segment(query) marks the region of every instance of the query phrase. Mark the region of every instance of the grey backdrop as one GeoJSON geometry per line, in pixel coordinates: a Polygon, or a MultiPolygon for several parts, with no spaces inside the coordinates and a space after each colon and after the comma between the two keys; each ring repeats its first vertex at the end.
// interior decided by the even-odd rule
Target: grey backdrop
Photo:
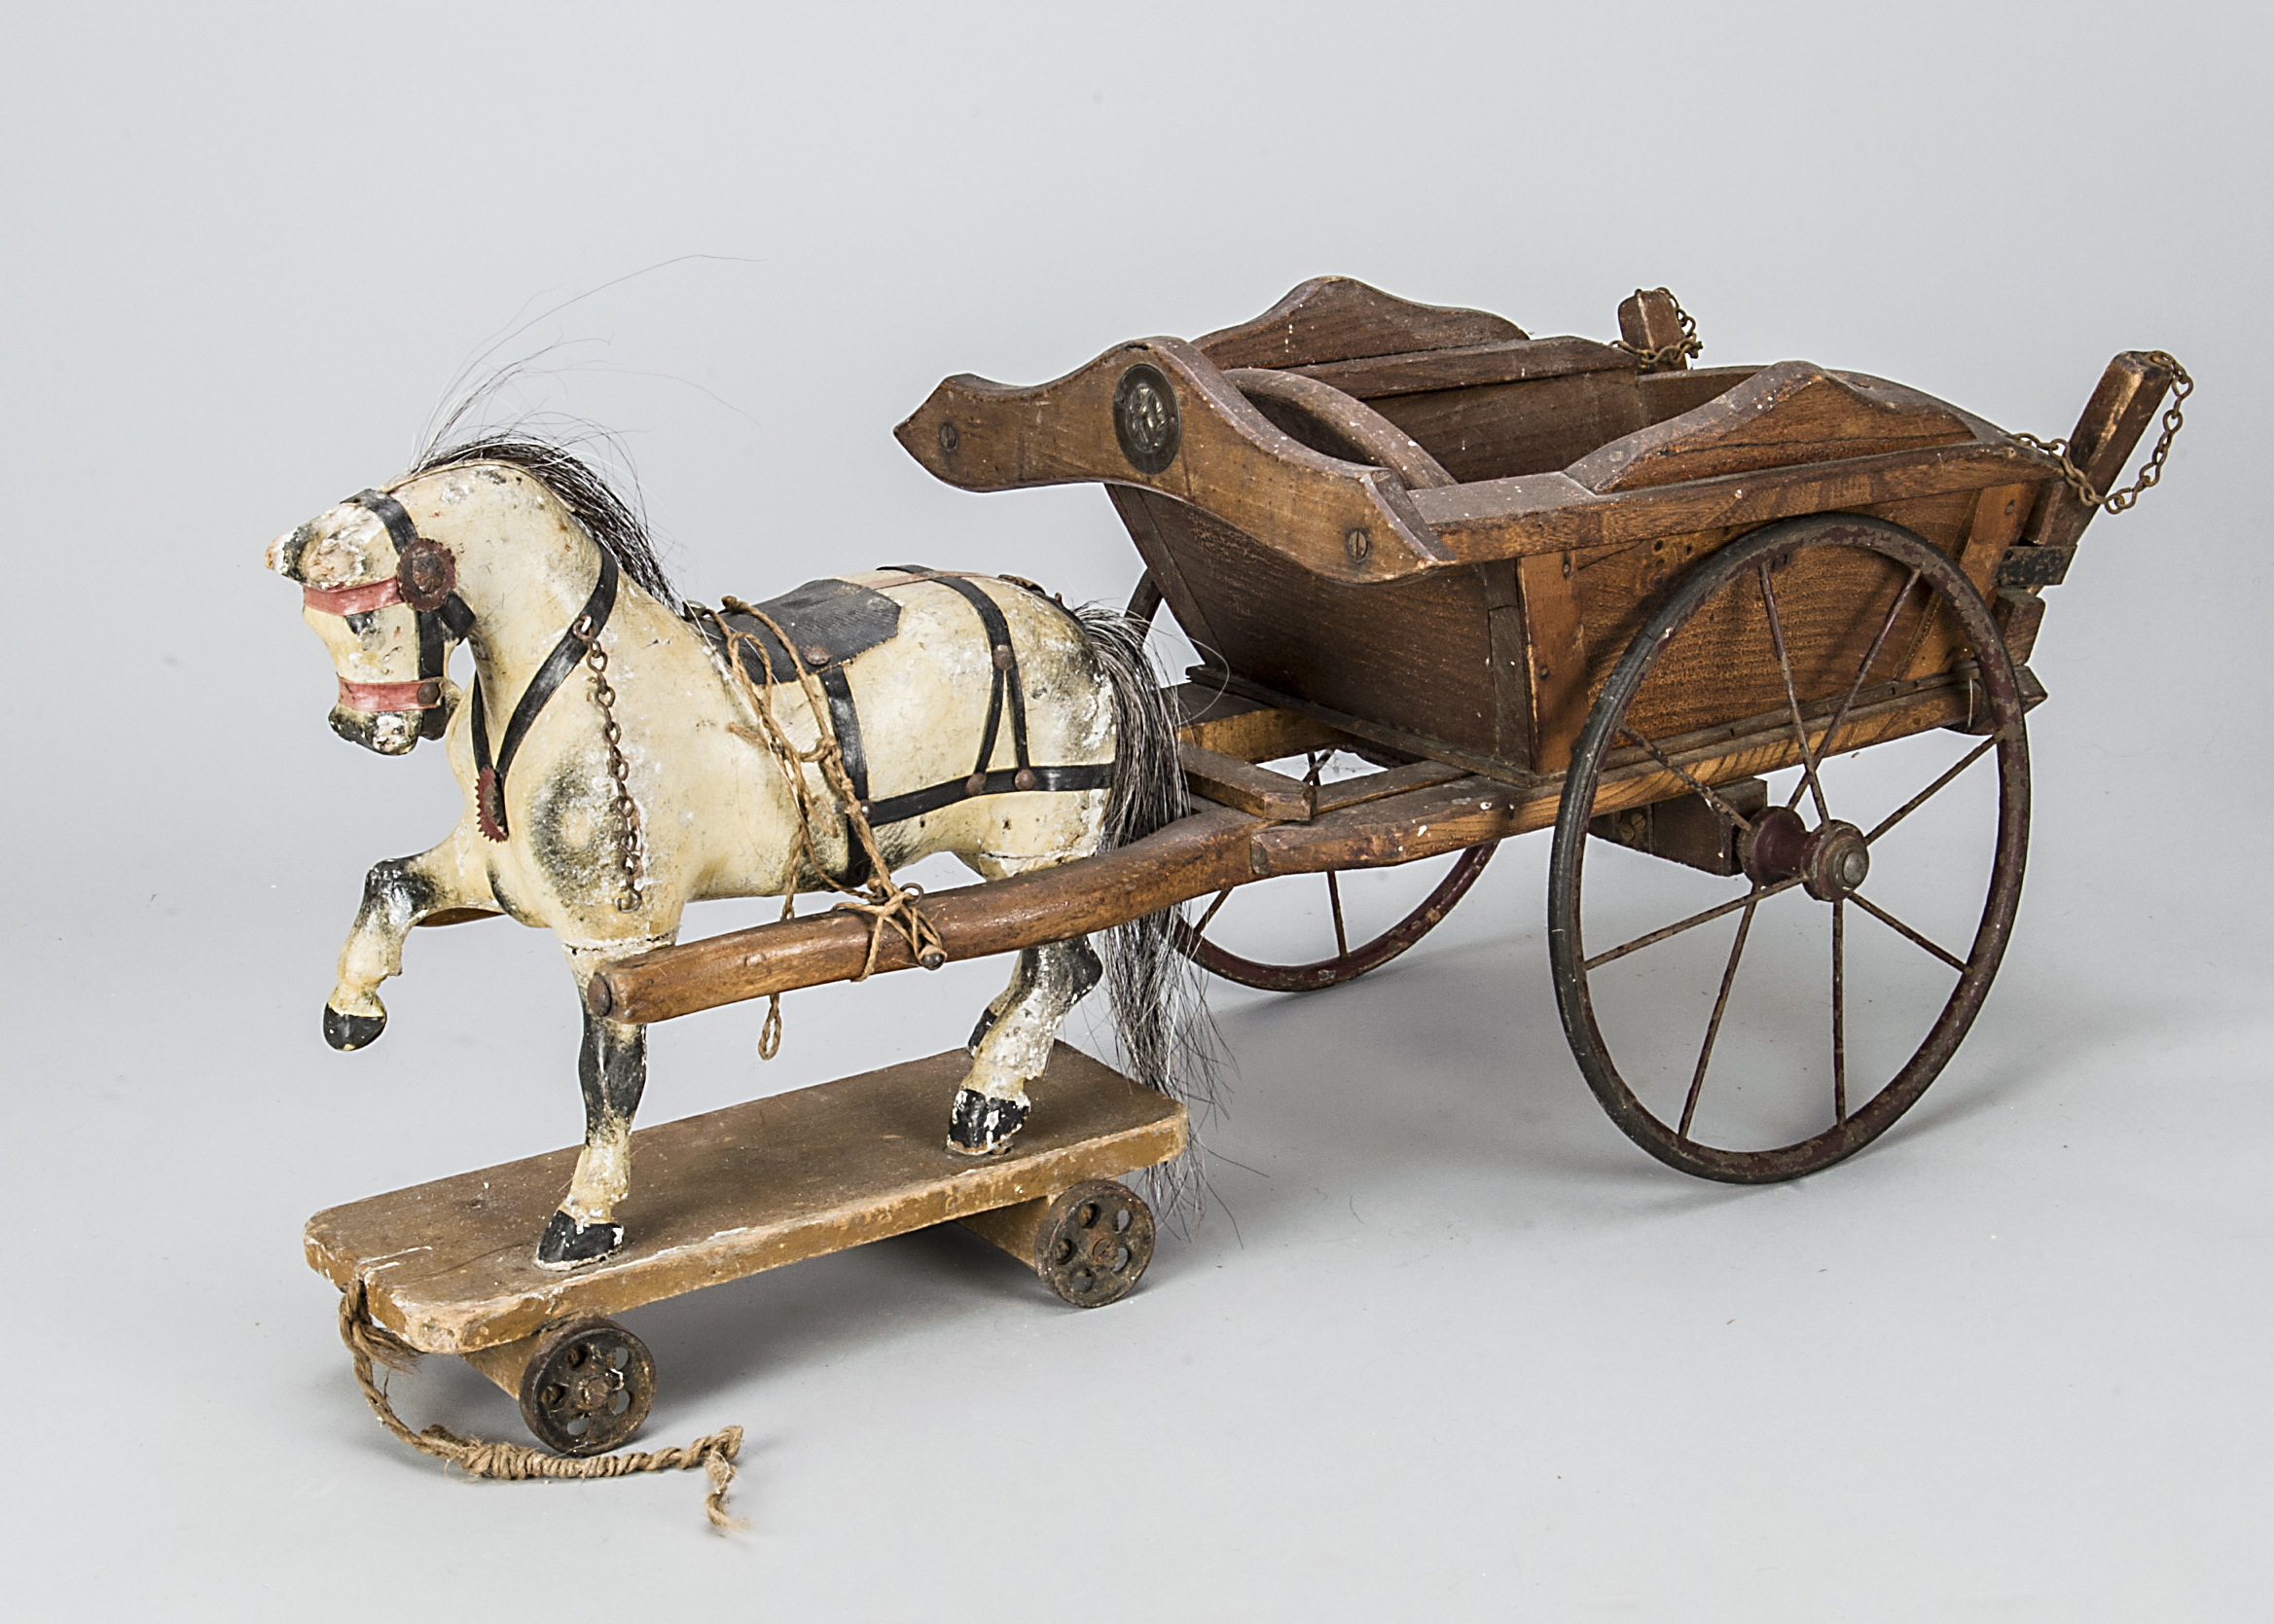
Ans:
{"type": "MultiPolygon", "coordinates": [[[[7,850],[6,1607],[17,1617],[523,1615],[845,1617],[2237,1618],[2268,1580],[2266,882],[2264,299],[2268,145],[2262,9],[2163,5],[664,8],[8,8],[4,127],[7,850]],[[397,469],[460,367],[517,322],[650,266],[522,332],[499,356],[543,355],[529,399],[621,430],[685,584],[705,598],[901,556],[1026,573],[1083,597],[1126,594],[1135,557],[1095,489],[973,498],[931,482],[887,432],[948,372],[1039,381],[1134,334],[1205,332],[1324,271],[1601,338],[1629,289],[1669,282],[1701,319],[1711,364],[1801,355],[1899,379],[2013,426],[2063,434],[2112,350],[2167,345],[2203,384],[2164,489],[2094,532],[2039,643],[2036,841],[2017,938],[1979,1029],[1925,1103],[1867,1155],[1798,1186],[1730,1190],[1661,1170],[1602,1117],[1562,1047],[1540,940],[1545,836],[1512,846],[1450,924],[1391,970],[1323,998],[1218,998],[1238,1070],[1214,1216],[1112,1311],[1075,1315],[961,1236],[918,1236],[632,1315],[665,1374],[651,1439],[747,1424],[739,1535],[706,1531],[690,1478],[568,1487],[467,1485],[383,1436],[358,1398],[298,1230],[320,1206],[574,1139],[574,1011],[551,939],[501,924],[419,935],[382,1046],[336,1057],[315,1019],[367,864],[430,843],[455,815],[443,762],[366,757],[323,729],[332,673],[260,550],[272,533],[397,469]]],[[[759,1068],[749,1009],[658,1030],[651,1121],[948,1047],[999,974],[985,965],[793,995],[781,1058],[759,1068]]],[[[462,1367],[435,1361],[395,1388],[411,1418],[515,1437],[511,1406],[462,1367]]]]}

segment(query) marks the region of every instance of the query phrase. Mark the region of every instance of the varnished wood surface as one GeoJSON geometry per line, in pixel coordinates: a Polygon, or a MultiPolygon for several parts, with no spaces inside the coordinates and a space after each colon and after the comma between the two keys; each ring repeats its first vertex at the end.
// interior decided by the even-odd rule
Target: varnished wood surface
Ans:
{"type": "Polygon", "coordinates": [[[1286,369],[1290,374],[1323,381],[1360,400],[1603,372],[1633,376],[1635,359],[1610,346],[1576,336],[1562,337],[1390,354],[1286,369]]]}
{"type": "MultiPolygon", "coordinates": [[[[2175,378],[2144,352],[2125,351],[2112,358],[2068,438],[2072,456],[2094,489],[2104,493],[2126,483],[2127,461],[2154,418],[2175,378]]],[[[2057,548],[2075,545],[2099,509],[2086,506],[2064,482],[2049,491],[2027,535],[2031,544],[2057,548]]]]}
{"type": "Polygon", "coordinates": [[[1448,553],[1466,562],[1616,544],[1718,527],[1749,527],[1778,519],[1822,512],[1865,510],[1908,498],[2059,478],[2052,461],[1988,428],[1988,437],[1931,448],[1771,470],[1731,474],[1605,495],[1592,493],[1565,473],[1552,472],[1460,485],[1449,489],[1415,492],[1412,499],[1448,553]]]}
{"type": "Polygon", "coordinates": [[[1972,440],[1972,431],[1955,411],[1927,396],[1864,375],[1831,372],[1807,361],[1787,361],[1769,366],[1690,412],[1639,430],[1575,461],[1567,469],[1573,481],[1598,494],[1851,457],[1903,451],[1972,440]]]}
{"type": "Polygon", "coordinates": [[[1423,570],[1443,556],[1394,473],[1315,451],[1272,422],[1192,346],[1172,338],[1119,345],[1081,369],[1050,383],[1021,388],[968,376],[947,379],[894,433],[906,450],[933,475],[963,489],[987,491],[1090,480],[1123,483],[1206,507],[1247,533],[1273,537],[1290,559],[1320,577],[1356,582],[1389,580],[1423,570]],[[1179,433],[1173,457],[1157,474],[1132,464],[1117,439],[1114,400],[1128,371],[1141,364],[1161,372],[1174,399],[1179,433]]]}
{"type": "Polygon", "coordinates": [[[1403,300],[1351,278],[1331,275],[1304,281],[1256,318],[1203,336],[1194,346],[1219,368],[1251,367],[1288,368],[1394,353],[1478,345],[1526,340],[1524,331],[1504,318],[1481,310],[1425,305],[1403,300]]]}
{"type": "MultiPolygon", "coordinates": [[[[1227,809],[1210,809],[1116,851],[1018,878],[934,893],[922,904],[953,959],[981,956],[1087,933],[1184,901],[1277,874],[1401,863],[1552,825],[1563,784],[1560,776],[1517,774],[1502,777],[1464,776],[1317,814],[1305,823],[1272,823],[1227,809]]],[[[645,1023],[854,975],[866,951],[867,933],[848,915],[753,927],[624,959],[596,977],[616,1019],[645,1023]]],[[[1768,775],[1800,761],[1795,735],[1780,711],[1658,741],[1678,765],[1705,781],[1768,775]]],[[[1840,732],[1844,747],[1857,748],[1963,720],[1968,714],[1965,684],[1939,676],[1928,682],[1902,680],[1862,696],[1840,732]]],[[[1648,760],[1612,758],[1591,810],[1599,814],[1689,792],[1685,781],[1648,760]]],[[[878,970],[912,968],[905,945],[888,936],[878,970]]],[[[1811,740],[1821,741],[1832,706],[1825,703],[1811,717],[1811,740]]]]}
{"type": "Polygon", "coordinates": [[[1042,1076],[1028,1085],[1035,1113],[1005,1154],[972,1159],[946,1149],[946,1119],[969,1058],[960,1050],[637,1131],[632,1139],[638,1175],[620,1214],[629,1234],[624,1249],[604,1261],[566,1275],[536,1266],[532,1246],[566,1183],[578,1152],[569,1148],[319,1211],[306,1227],[308,1263],[340,1285],[364,1278],[374,1319],[423,1352],[462,1353],[528,1337],[553,1318],[610,1314],[780,1265],[989,1209],[1050,1196],[1087,1178],[1114,1177],[1175,1156],[1188,1136],[1184,1107],[1061,1043],[1042,1076]]]}

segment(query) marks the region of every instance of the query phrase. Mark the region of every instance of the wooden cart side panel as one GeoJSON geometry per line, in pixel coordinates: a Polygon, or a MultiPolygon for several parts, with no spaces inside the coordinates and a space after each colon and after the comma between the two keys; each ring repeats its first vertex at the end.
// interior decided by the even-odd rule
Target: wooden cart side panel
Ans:
{"type": "Polygon", "coordinates": [[[1203,356],[1179,340],[1160,339],[1118,346],[1066,378],[1026,389],[966,376],[946,379],[894,433],[906,450],[933,475],[961,488],[981,491],[1098,480],[1145,487],[1207,507],[1319,576],[1358,582],[1395,579],[1449,560],[1394,474],[1314,451],[1271,422],[1203,356]],[[1139,367],[1156,375],[1137,390],[1167,421],[1149,426],[1162,445],[1142,454],[1124,444],[1118,394],[1146,377],[1139,367]]]}
{"type": "MultiPolygon", "coordinates": [[[[1623,546],[1521,559],[1530,623],[1540,745],[1534,771],[1562,773],[1587,713],[1617,662],[1675,585],[1690,568],[1757,524],[1691,531],[1623,546]]],[[[1629,713],[1633,725],[1653,739],[1679,736],[1775,710],[1787,703],[1760,594],[1738,589],[1689,625],[1662,657],[1656,672],[1629,713]]],[[[1869,647],[1903,573],[1874,555],[1841,550],[1809,554],[1773,577],[1787,645],[1803,704],[1844,693],[1869,647]]],[[[1960,559],[1969,572],[1990,571],[2027,510],[2027,486],[1946,492],[1852,510],[1902,525],[1960,559]]],[[[1932,676],[1945,668],[1958,647],[1956,629],[1930,623],[1917,596],[1891,631],[1866,683],[1932,676]]]]}
{"type": "Polygon", "coordinates": [[[1744,381],[1690,411],[1588,451],[1566,470],[1576,483],[1599,494],[1849,457],[1927,449],[1974,439],[1973,429],[1955,410],[1926,395],[1865,375],[1826,370],[1809,361],[1787,361],[1763,368],[1744,381]]]}
{"type": "Polygon", "coordinates": [[[1219,368],[1251,367],[1288,368],[1405,352],[1523,341],[1528,336],[1514,323],[1486,311],[1411,303],[1348,277],[1332,276],[1305,280],[1258,317],[1204,336],[1193,345],[1219,368]]]}
{"type": "Polygon", "coordinates": [[[1116,501],[1142,514],[1131,532],[1166,599],[1187,630],[1206,625],[1205,661],[1277,691],[1498,759],[1522,761],[1524,740],[1504,737],[1485,583],[1474,569],[1435,571],[1417,579],[1357,587],[1324,579],[1209,513],[1152,492],[1131,491],[1116,501]]]}
{"type": "Polygon", "coordinates": [[[1594,371],[1534,380],[1391,396],[1369,401],[1378,411],[1424,447],[1462,484],[1561,470],[1607,443],[1643,428],[1646,415],[1637,375],[1630,366],[1618,371],[1594,371]]]}

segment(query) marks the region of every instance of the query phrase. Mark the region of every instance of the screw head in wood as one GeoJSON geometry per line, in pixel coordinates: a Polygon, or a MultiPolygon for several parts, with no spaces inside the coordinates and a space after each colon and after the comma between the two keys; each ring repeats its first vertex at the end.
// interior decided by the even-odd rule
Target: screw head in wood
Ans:
{"type": "Polygon", "coordinates": [[[1362,526],[1353,528],[1346,533],[1344,540],[1347,556],[1354,562],[1362,561],[1371,555],[1371,539],[1369,530],[1362,526]]]}
{"type": "Polygon", "coordinates": [[[959,432],[954,421],[942,420],[938,430],[937,439],[940,451],[945,455],[953,455],[959,447],[959,432]]]}

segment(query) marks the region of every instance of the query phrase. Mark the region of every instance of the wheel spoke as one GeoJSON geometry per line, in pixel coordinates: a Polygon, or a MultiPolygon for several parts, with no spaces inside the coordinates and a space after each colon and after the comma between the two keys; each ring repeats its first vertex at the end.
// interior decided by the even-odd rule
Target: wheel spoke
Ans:
{"type": "Polygon", "coordinates": [[[1678,1137],[1686,1139],[1702,1091],[1712,1053],[1729,998],[1740,960],[1758,903],[1767,892],[1757,885],[1744,900],[1744,911],[1728,956],[1715,1002],[1704,1039],[1678,1130],[1678,1137]]]}
{"type": "Polygon", "coordinates": [[[1190,927],[1194,936],[1198,937],[1206,928],[1232,894],[1235,887],[1228,886],[1218,893],[1199,920],[1190,927]]]}
{"type": "Polygon", "coordinates": [[[1832,903],[1831,956],[1831,993],[1833,1088],[1836,1125],[1844,1126],[1848,1117],[1847,1107],[1844,990],[1844,900],[1836,897],[1832,903]]]}
{"type": "Polygon", "coordinates": [[[1619,729],[1619,736],[1634,741],[1663,767],[1674,774],[1700,795],[1719,815],[1739,829],[1751,830],[1751,821],[1738,812],[1714,791],[1669,758],[1654,742],[1623,724],[1619,729]]]}
{"type": "Polygon", "coordinates": [[[1802,785],[1795,788],[1795,801],[1802,786],[1812,793],[1821,819],[1828,823],[1831,818],[1820,776],[1817,757],[1811,745],[1796,690],[1770,574],[1769,561],[1765,559],[1758,564],[1758,577],[1773,641],[1789,705],[1796,740],[1801,753],[1803,768],[1802,785]]]}
{"type": "MultiPolygon", "coordinates": [[[[1820,755],[1827,760],[1834,752],[1833,747],[1837,735],[1890,634],[1909,593],[1921,578],[1921,569],[1914,567],[1904,585],[1895,596],[1885,619],[1824,736],[1820,755]]],[[[1796,786],[1788,806],[1797,802],[1801,786],[1796,786]]]]}
{"type": "Polygon", "coordinates": [[[1754,890],[1744,896],[1704,911],[1582,961],[1581,969],[1589,971],[1724,916],[1741,908],[1748,908],[1800,884],[1800,877],[1793,877],[1754,890]]]}
{"type": "Polygon", "coordinates": [[[1968,969],[1967,963],[1943,949],[1860,894],[1851,892],[1849,897],[1881,921],[1924,950],[1963,974],[1968,969]]]}
{"type": "Polygon", "coordinates": [[[1325,874],[1335,932],[1338,957],[1347,957],[1350,952],[1336,871],[1329,869],[1325,874]]]}
{"type": "Polygon", "coordinates": [[[1994,736],[1977,746],[1912,799],[1885,819],[1864,838],[1866,846],[1871,845],[1931,798],[2000,741],[1994,736]]]}

